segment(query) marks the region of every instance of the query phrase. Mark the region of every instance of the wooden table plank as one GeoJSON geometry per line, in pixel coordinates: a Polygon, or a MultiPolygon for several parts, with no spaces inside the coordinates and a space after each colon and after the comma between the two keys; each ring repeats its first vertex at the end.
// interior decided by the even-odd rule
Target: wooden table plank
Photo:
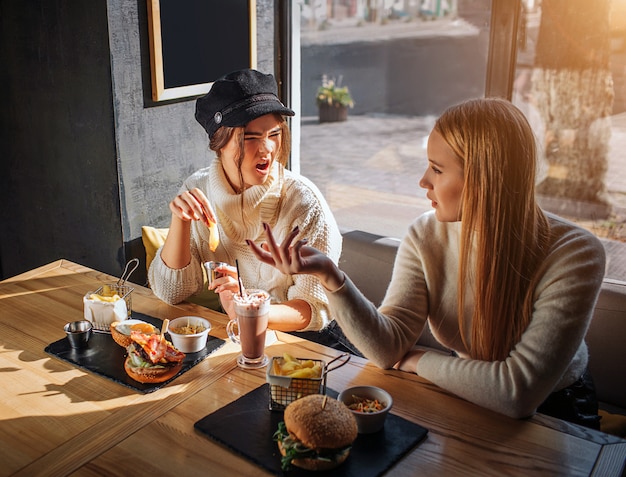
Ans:
{"type": "MultiPolygon", "coordinates": [[[[363,384],[379,385],[390,391],[394,399],[394,412],[429,429],[429,435],[418,447],[391,470],[389,475],[414,476],[417,468],[425,475],[590,475],[601,446],[527,421],[520,421],[500,416],[454,397],[403,372],[381,370],[356,358],[347,365],[329,374],[329,387],[339,391],[350,385],[363,384]]],[[[74,476],[92,475],[113,469],[115,463],[132,458],[140,468],[152,469],[160,475],[179,475],[183,471],[189,475],[267,475],[261,467],[249,472],[250,461],[227,450],[198,433],[193,426],[196,421],[265,383],[264,371],[233,369],[230,373],[163,415],[108,451],[79,469],[74,476]],[[155,442],[170,442],[175,438],[171,455],[155,456],[148,451],[155,442]],[[133,449],[136,453],[133,458],[128,449],[133,449]]],[[[328,349],[319,348],[319,352],[312,351],[318,345],[304,344],[311,354],[303,356],[301,347],[293,342],[288,344],[278,343],[269,348],[272,354],[279,355],[285,352],[315,359],[325,358],[328,349]]]]}
{"type": "MultiPolygon", "coordinates": [[[[0,403],[0,452],[0,475],[126,475],[137,470],[158,475],[266,475],[265,471],[194,430],[193,423],[265,383],[265,369],[250,371],[236,368],[235,360],[240,348],[230,342],[170,384],[151,394],[142,394],[45,354],[46,345],[63,337],[63,324],[82,317],[82,295],[116,278],[68,261],[60,260],[0,282],[0,403]]],[[[328,374],[328,386],[338,391],[355,384],[370,384],[385,388],[394,396],[394,413],[429,429],[428,437],[393,468],[390,476],[433,475],[621,475],[626,460],[626,440],[539,415],[526,420],[514,420],[459,399],[414,374],[377,368],[364,359],[353,357],[350,363],[328,374]]],[[[161,319],[187,315],[203,316],[211,321],[213,335],[224,339],[227,316],[190,303],[169,305],[157,299],[149,289],[135,285],[132,309],[161,319]]],[[[279,341],[268,347],[268,354],[278,356],[284,353],[330,361],[339,352],[285,333],[278,333],[279,341]]]]}
{"type": "MultiPolygon", "coordinates": [[[[61,260],[0,283],[0,320],[3,330],[0,340],[0,400],[3,404],[0,408],[0,442],[12,444],[0,446],[1,475],[31,475],[41,473],[65,474],[108,448],[234,368],[238,347],[228,344],[164,388],[149,395],[144,395],[48,355],[44,350],[48,344],[64,337],[63,325],[68,321],[82,319],[82,297],[87,292],[115,278],[70,262],[61,260]]],[[[135,285],[133,309],[162,319],[200,313],[212,323],[211,335],[226,338],[224,315],[190,304],[168,305],[155,298],[149,289],[135,285]]]]}
{"type": "Polygon", "coordinates": [[[192,427],[194,422],[239,398],[243,389],[250,390],[262,384],[265,380],[256,374],[248,374],[243,377],[237,371],[227,377],[222,377],[210,387],[192,397],[145,427],[122,442],[80,468],[71,476],[92,477],[104,475],[121,477],[129,475],[129,469],[141,469],[140,474],[145,475],[199,477],[214,476],[218,477],[233,476],[263,476],[272,475],[248,461],[237,457],[228,449],[212,441],[192,427]],[[158,449],[161,451],[144,454],[146,449],[158,449]]]}
{"type": "MultiPolygon", "coordinates": [[[[233,358],[226,355],[226,359],[208,358],[201,365],[210,365],[209,370],[203,369],[209,366],[198,366],[175,381],[180,383],[171,385],[147,396],[137,396],[125,402],[123,406],[116,408],[114,412],[99,421],[97,425],[90,426],[85,430],[14,474],[18,476],[26,476],[46,474],[53,475],[66,475],[77,468],[123,440],[151,422],[157,417],[172,409],[231,370],[235,364],[233,358]]],[[[156,447],[149,452],[153,454],[156,447]]]]}

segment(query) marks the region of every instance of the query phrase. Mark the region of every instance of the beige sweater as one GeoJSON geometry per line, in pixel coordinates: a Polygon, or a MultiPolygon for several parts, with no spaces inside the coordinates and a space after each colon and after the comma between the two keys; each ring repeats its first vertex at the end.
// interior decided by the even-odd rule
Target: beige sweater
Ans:
{"type": "Polygon", "coordinates": [[[262,288],[270,293],[274,302],[296,299],[303,299],[311,305],[312,313],[311,321],[306,330],[319,330],[326,326],[330,320],[327,308],[328,300],[318,280],[308,275],[288,276],[256,259],[244,241],[249,238],[259,244],[265,241],[263,222],[269,223],[278,242],[298,225],[301,233],[295,239],[308,238],[309,244],[328,254],[336,264],[341,254],[342,240],[340,232],[330,209],[317,187],[307,179],[283,168],[278,163],[274,163],[270,177],[264,185],[251,187],[244,192],[244,205],[242,214],[241,194],[235,194],[227,181],[219,159],[215,158],[209,167],[198,171],[186,179],[181,190],[197,187],[204,191],[217,216],[220,244],[215,252],[211,252],[208,245],[209,233],[205,224],[193,221],[191,229],[191,263],[183,269],[171,269],[165,265],[158,250],[149,270],[148,276],[151,288],[158,297],[169,303],[177,303],[200,291],[203,284],[202,263],[210,260],[226,262],[233,266],[238,259],[242,281],[246,288],[262,288]]]}
{"type": "MultiPolygon", "coordinates": [[[[349,279],[341,289],[329,294],[331,312],[347,336],[364,355],[383,368],[392,367],[415,344],[428,320],[431,330],[440,343],[457,353],[458,357],[429,350],[420,358],[416,372],[444,389],[479,405],[519,419],[531,415],[550,393],[572,384],[585,370],[588,358],[584,337],[591,319],[605,270],[605,253],[602,243],[589,232],[554,216],[550,216],[551,234],[550,251],[543,265],[543,276],[536,289],[532,320],[519,342],[505,361],[489,362],[470,359],[461,339],[461,332],[470,340],[468,330],[459,330],[457,315],[457,284],[460,223],[444,223],[437,221],[433,213],[426,213],[413,223],[399,249],[390,285],[379,309],[366,300],[349,279]]],[[[473,304],[473,297],[468,298],[466,311],[468,318],[473,304]]]]}

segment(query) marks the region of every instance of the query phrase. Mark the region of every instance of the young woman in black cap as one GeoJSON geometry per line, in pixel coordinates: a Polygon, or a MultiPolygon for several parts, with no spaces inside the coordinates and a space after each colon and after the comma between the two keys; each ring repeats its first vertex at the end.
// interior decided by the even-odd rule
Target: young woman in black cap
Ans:
{"type": "Polygon", "coordinates": [[[233,318],[232,294],[238,292],[237,262],[244,287],[266,289],[273,299],[270,315],[270,328],[285,331],[323,329],[328,323],[327,298],[317,278],[305,275],[284,275],[273,267],[259,262],[246,244],[246,238],[261,242],[265,240],[264,223],[270,224],[277,237],[283,237],[297,230],[297,236],[303,238],[337,262],[341,252],[341,235],[329,207],[317,187],[307,179],[284,168],[290,152],[290,132],[283,116],[293,116],[294,112],[279,101],[274,76],[250,69],[231,73],[215,81],[209,93],[197,100],[195,117],[208,133],[210,149],[217,154],[209,166],[196,172],[185,180],[178,194],[170,203],[172,218],[166,242],[158,251],[149,269],[149,282],[155,294],[166,302],[177,303],[201,291],[203,286],[203,263],[211,260],[228,264],[216,270],[226,274],[209,285],[219,296],[223,309],[233,318]]]}

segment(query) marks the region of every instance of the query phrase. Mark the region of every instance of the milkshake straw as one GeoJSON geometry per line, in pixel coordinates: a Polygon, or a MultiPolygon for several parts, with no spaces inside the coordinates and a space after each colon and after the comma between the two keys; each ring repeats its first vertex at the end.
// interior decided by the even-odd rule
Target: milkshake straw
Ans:
{"type": "Polygon", "coordinates": [[[244,297],[244,288],[242,282],[241,275],[240,275],[238,259],[235,260],[236,264],[236,267],[238,276],[239,292],[240,296],[243,297],[244,297]]]}

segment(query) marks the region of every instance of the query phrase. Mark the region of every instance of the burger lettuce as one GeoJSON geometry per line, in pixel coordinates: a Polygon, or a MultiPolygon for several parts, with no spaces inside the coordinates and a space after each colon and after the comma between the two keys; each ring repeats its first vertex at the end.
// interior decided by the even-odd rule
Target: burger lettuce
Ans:
{"type": "Polygon", "coordinates": [[[157,334],[147,334],[133,330],[131,333],[131,344],[127,347],[128,357],[128,364],[134,368],[165,368],[174,366],[178,364],[185,358],[185,354],[173,347],[173,345],[157,334]]]}
{"type": "Polygon", "coordinates": [[[288,433],[285,423],[282,420],[278,425],[278,429],[273,436],[274,441],[281,443],[286,454],[281,457],[281,468],[285,471],[292,468],[291,462],[296,459],[312,459],[329,462],[337,461],[340,457],[349,452],[352,446],[348,445],[339,449],[311,449],[295,438],[288,433]]]}
{"type": "Polygon", "coordinates": [[[160,363],[152,363],[145,352],[141,347],[134,343],[127,348],[129,361],[130,366],[134,368],[165,368],[165,365],[160,363]]]}

